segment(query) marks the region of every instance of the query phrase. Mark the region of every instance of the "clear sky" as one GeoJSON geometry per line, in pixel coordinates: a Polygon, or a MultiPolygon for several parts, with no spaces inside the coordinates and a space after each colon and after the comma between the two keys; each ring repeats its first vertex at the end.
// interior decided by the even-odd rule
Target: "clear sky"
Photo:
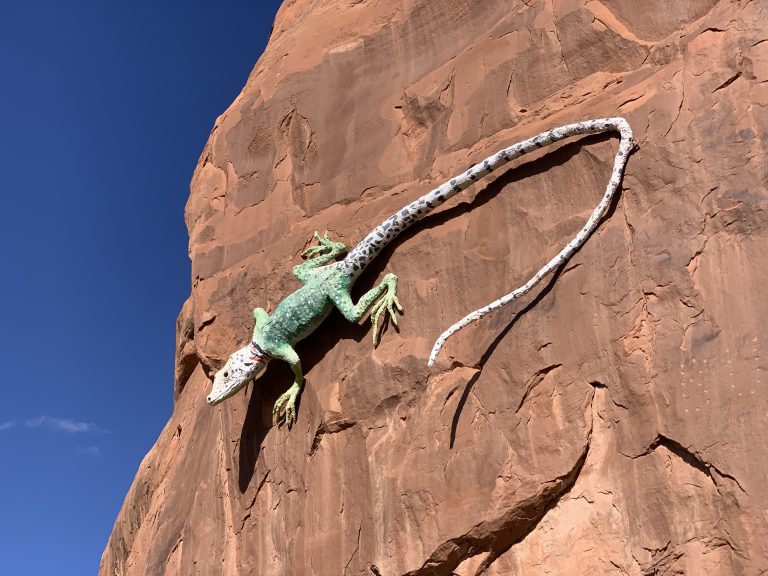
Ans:
{"type": "Polygon", "coordinates": [[[0,0],[0,189],[3,201],[0,210],[0,349],[2,356],[0,415],[0,576],[82,576],[94,574],[123,500],[141,460],[156,439],[172,411],[175,319],[191,287],[183,211],[193,170],[215,120],[236,97],[265,46],[279,1],[275,0],[229,1],[82,1],[0,0]]]}

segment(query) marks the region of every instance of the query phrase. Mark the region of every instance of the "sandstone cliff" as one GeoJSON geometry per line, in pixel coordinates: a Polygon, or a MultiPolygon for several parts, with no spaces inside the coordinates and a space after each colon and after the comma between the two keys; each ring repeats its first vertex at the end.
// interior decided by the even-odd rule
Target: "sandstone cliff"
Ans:
{"type": "Polygon", "coordinates": [[[194,175],[186,213],[193,270],[192,294],[179,316],[175,411],[136,475],[102,560],[100,575],[316,575],[763,574],[768,568],[767,383],[768,177],[768,34],[766,1],[494,0],[287,0],[278,14],[271,40],[239,97],[217,121],[194,175]],[[256,385],[214,409],[204,404],[211,372],[250,336],[252,307],[272,308],[298,286],[290,271],[315,229],[353,245],[386,216],[472,163],[509,144],[554,126],[592,117],[626,116],[640,145],[629,161],[619,197],[599,230],[565,267],[517,306],[494,314],[450,340],[435,371],[425,366],[430,347],[443,328],[521,283],[578,231],[603,192],[618,139],[614,137],[582,138],[542,151],[475,185],[389,247],[356,286],[359,294],[391,270],[400,276],[401,332],[389,328],[374,351],[368,325],[350,325],[336,313],[298,349],[308,376],[297,423],[291,431],[271,427],[271,405],[292,379],[287,367],[274,361],[256,385]]]}

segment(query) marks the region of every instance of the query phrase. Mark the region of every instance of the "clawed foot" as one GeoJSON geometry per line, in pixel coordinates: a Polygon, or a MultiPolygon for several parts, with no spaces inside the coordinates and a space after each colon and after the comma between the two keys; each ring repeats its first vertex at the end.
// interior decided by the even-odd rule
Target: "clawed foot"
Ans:
{"type": "Polygon", "coordinates": [[[346,252],[346,247],[343,243],[333,242],[329,238],[327,229],[322,237],[316,230],[313,235],[319,245],[311,246],[302,252],[302,257],[306,259],[314,258],[326,254],[333,254],[337,255],[346,252]]]}
{"type": "Polygon", "coordinates": [[[279,397],[275,403],[273,411],[273,425],[279,426],[287,424],[289,431],[296,420],[296,402],[301,390],[295,383],[291,388],[279,397]]]}
{"type": "Polygon", "coordinates": [[[396,310],[402,313],[403,308],[397,297],[397,276],[390,273],[385,276],[382,283],[386,283],[387,291],[374,305],[372,309],[371,314],[373,325],[373,345],[378,346],[380,327],[383,327],[384,323],[379,324],[383,313],[384,317],[383,320],[386,321],[386,313],[389,313],[393,326],[398,329],[396,310]]]}

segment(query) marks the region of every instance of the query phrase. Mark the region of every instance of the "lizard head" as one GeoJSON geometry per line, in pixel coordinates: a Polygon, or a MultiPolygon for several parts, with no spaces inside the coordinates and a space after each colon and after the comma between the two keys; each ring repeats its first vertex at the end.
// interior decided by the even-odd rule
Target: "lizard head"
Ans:
{"type": "Polygon", "coordinates": [[[209,405],[213,406],[232,396],[240,390],[249,382],[255,379],[263,373],[270,358],[261,349],[256,342],[252,343],[238,350],[231,355],[225,364],[215,375],[211,392],[206,399],[209,405]]]}

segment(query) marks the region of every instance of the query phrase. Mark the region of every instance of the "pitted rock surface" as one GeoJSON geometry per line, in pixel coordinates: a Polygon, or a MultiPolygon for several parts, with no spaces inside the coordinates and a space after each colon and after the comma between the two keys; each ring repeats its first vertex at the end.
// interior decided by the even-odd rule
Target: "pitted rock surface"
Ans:
{"type": "Polygon", "coordinates": [[[279,11],[270,43],[234,104],[218,118],[194,175],[186,211],[193,271],[192,293],[178,320],[175,412],[137,473],[102,559],[100,575],[428,575],[659,574],[758,575],[768,570],[768,347],[766,340],[768,261],[768,27],[768,2],[696,0],[634,3],[627,0],[484,1],[412,0],[388,2],[288,0],[279,11]],[[292,431],[271,427],[271,405],[293,380],[288,367],[274,362],[258,382],[214,409],[205,404],[212,372],[249,337],[254,306],[269,310],[299,286],[290,272],[315,229],[353,246],[388,215],[494,151],[560,124],[608,116],[627,117],[639,145],[627,164],[619,196],[602,225],[565,267],[513,308],[498,311],[449,340],[435,370],[425,366],[431,345],[445,327],[527,279],[579,229],[605,189],[618,139],[612,136],[577,138],[522,159],[480,181],[390,244],[358,281],[357,294],[394,271],[405,310],[399,334],[389,327],[374,351],[368,324],[350,325],[336,312],[298,350],[308,379],[292,431]]]}

